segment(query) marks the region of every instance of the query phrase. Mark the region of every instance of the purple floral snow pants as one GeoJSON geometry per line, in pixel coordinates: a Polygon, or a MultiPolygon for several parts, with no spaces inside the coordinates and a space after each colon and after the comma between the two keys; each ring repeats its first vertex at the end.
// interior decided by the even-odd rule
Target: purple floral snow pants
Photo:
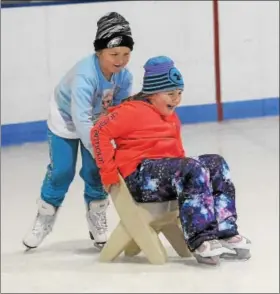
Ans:
{"type": "Polygon", "coordinates": [[[235,203],[235,189],[230,177],[229,168],[225,160],[221,156],[213,154],[208,154],[196,157],[184,158],[169,158],[150,160],[151,159],[144,160],[132,174],[125,178],[126,183],[132,195],[137,202],[159,202],[178,199],[179,203],[180,217],[186,243],[192,252],[201,245],[204,241],[221,238],[227,238],[238,234],[236,222],[237,218],[235,203]]]}

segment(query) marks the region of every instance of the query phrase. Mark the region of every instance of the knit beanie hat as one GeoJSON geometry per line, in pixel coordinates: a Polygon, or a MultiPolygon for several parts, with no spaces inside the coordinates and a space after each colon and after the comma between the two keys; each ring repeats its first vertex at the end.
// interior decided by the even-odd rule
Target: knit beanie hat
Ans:
{"type": "Polygon", "coordinates": [[[124,17],[119,14],[115,12],[111,12],[100,18],[97,23],[97,31],[94,43],[95,51],[101,50],[106,48],[110,48],[122,46],[127,47],[133,50],[134,41],[133,41],[130,27],[128,21],[124,17]]]}
{"type": "Polygon", "coordinates": [[[155,57],[149,59],[144,66],[145,72],[143,82],[143,87],[141,92],[147,94],[151,94],[179,89],[184,90],[184,83],[183,78],[181,74],[178,69],[174,66],[174,62],[168,57],[164,56],[159,56],[155,57]]]}

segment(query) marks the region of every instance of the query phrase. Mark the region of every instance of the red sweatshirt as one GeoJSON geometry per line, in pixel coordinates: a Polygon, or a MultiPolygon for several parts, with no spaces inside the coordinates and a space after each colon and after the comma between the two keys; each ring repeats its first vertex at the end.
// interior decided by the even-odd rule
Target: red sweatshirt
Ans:
{"type": "Polygon", "coordinates": [[[180,123],[179,119],[175,113],[166,117],[162,116],[153,105],[143,101],[129,101],[109,109],[109,114],[99,119],[91,131],[91,139],[97,164],[100,169],[101,180],[104,185],[113,184],[119,182],[118,171],[124,178],[131,174],[144,159],[155,159],[164,158],[185,157],[180,135],[180,123]],[[111,140],[115,140],[116,150],[112,145],[111,140]]]}

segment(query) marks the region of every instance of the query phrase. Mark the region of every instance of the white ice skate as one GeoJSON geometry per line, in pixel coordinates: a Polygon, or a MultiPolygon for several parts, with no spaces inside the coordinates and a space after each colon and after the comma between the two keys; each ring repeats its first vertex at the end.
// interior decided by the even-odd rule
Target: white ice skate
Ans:
{"type": "Polygon", "coordinates": [[[212,240],[208,241],[204,241],[196,250],[195,249],[194,256],[197,260],[197,262],[212,265],[219,265],[220,261],[220,257],[222,254],[229,253],[234,253],[230,249],[223,247],[219,241],[217,240],[212,240]]]}
{"type": "Polygon", "coordinates": [[[44,239],[52,230],[56,217],[58,209],[42,200],[43,199],[38,199],[38,212],[32,228],[23,239],[23,243],[28,249],[32,249],[37,247],[41,244],[44,239]]]}
{"type": "Polygon", "coordinates": [[[94,242],[94,246],[100,250],[101,250],[106,243],[107,241],[107,224],[106,211],[109,204],[109,200],[105,198],[105,200],[94,201],[90,202],[90,203],[87,209],[87,213],[86,216],[88,223],[90,238],[95,241],[94,242]]]}
{"type": "Polygon", "coordinates": [[[251,245],[251,241],[248,239],[240,235],[236,235],[236,236],[226,239],[221,239],[219,240],[223,247],[229,249],[233,251],[233,254],[224,254],[220,257],[227,259],[231,259],[246,260],[250,258],[251,256],[250,251],[251,245]]]}

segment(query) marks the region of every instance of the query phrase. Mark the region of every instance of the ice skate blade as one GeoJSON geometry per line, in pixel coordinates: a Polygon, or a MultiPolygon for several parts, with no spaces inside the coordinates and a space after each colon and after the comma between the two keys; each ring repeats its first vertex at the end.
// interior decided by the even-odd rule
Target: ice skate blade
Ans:
{"type": "Polygon", "coordinates": [[[197,254],[194,254],[194,256],[196,259],[198,263],[212,266],[219,266],[220,264],[220,256],[203,257],[197,254]]]}
{"type": "Polygon", "coordinates": [[[105,245],[107,243],[105,242],[98,242],[100,243],[94,242],[94,247],[101,251],[105,245]]]}
{"type": "Polygon", "coordinates": [[[23,240],[22,243],[26,248],[25,249],[26,252],[32,250],[32,249],[36,249],[38,247],[36,246],[34,247],[28,246],[23,240]]]}
{"type": "Polygon", "coordinates": [[[235,253],[236,254],[226,254],[226,253],[221,255],[221,258],[228,260],[243,260],[245,261],[251,258],[251,255],[250,250],[246,249],[242,249],[238,248],[239,249],[234,249],[235,253]]]}
{"type": "MultiPolygon", "coordinates": [[[[106,243],[107,242],[94,242],[94,247],[98,249],[98,250],[102,250],[106,243]]],[[[94,238],[91,232],[89,232],[90,239],[94,241],[94,238]]]]}

